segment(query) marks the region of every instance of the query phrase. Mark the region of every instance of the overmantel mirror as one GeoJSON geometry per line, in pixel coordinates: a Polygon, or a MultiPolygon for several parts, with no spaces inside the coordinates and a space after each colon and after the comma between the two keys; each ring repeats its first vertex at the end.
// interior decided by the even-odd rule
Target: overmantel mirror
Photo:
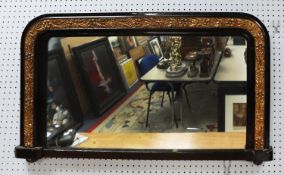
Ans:
{"type": "Polygon", "coordinates": [[[41,16],[30,22],[23,33],[21,49],[22,62],[21,97],[21,144],[15,149],[16,157],[25,158],[29,161],[35,161],[42,157],[121,158],[128,159],[233,160],[247,160],[258,164],[272,159],[272,150],[269,144],[269,54],[269,36],[263,24],[253,16],[241,13],[145,13],[141,14],[119,13],[117,14],[87,14],[47,15],[41,16]]]}

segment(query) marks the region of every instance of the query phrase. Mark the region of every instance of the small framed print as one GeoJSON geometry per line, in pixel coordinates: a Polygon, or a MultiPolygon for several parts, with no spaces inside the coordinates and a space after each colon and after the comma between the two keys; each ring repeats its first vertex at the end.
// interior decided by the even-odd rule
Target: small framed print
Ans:
{"type": "Polygon", "coordinates": [[[151,52],[150,47],[148,43],[147,43],[142,46],[144,50],[146,56],[147,55],[151,54],[151,52]]]}
{"type": "Polygon", "coordinates": [[[134,62],[131,58],[129,59],[124,60],[124,62],[120,63],[120,67],[122,74],[125,85],[127,89],[131,87],[138,81],[138,77],[137,75],[135,66],[134,62]]]}
{"type": "Polygon", "coordinates": [[[244,132],[246,131],[247,111],[247,99],[246,95],[226,95],[225,98],[225,131],[228,132],[238,132],[236,131],[244,132]]]}
{"type": "Polygon", "coordinates": [[[157,37],[155,37],[149,41],[149,44],[153,54],[154,54],[161,59],[162,57],[163,59],[163,53],[161,48],[159,38],[157,37]]]}
{"type": "Polygon", "coordinates": [[[112,37],[108,37],[108,40],[111,46],[111,48],[113,52],[117,62],[123,61],[122,60],[125,58],[125,54],[127,56],[125,52],[123,52],[121,41],[121,39],[117,36],[110,36],[112,37]]]}
{"type": "Polygon", "coordinates": [[[107,38],[111,46],[111,48],[113,52],[117,62],[121,62],[125,57],[125,56],[129,56],[129,51],[137,46],[136,43],[134,36],[111,36],[107,38]]]}
{"type": "Polygon", "coordinates": [[[140,45],[145,45],[150,38],[149,36],[135,36],[135,40],[137,45],[139,46],[140,45]]]}
{"type": "Polygon", "coordinates": [[[135,37],[133,36],[119,36],[118,38],[120,42],[121,46],[121,49],[123,54],[129,54],[128,52],[132,49],[136,47],[137,46],[136,44],[135,37]]]}

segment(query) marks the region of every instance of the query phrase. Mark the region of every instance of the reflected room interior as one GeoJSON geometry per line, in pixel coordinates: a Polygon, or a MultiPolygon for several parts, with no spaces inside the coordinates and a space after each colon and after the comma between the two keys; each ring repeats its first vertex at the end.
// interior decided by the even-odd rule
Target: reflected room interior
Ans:
{"type": "Polygon", "coordinates": [[[245,38],[238,36],[191,36],[187,35],[177,36],[159,35],[161,36],[96,36],[74,37],[53,37],[49,39],[48,44],[47,82],[46,95],[47,146],[82,148],[150,149],[244,149],[246,142],[246,129],[247,111],[246,102],[247,67],[246,63],[247,45],[245,38]]]}

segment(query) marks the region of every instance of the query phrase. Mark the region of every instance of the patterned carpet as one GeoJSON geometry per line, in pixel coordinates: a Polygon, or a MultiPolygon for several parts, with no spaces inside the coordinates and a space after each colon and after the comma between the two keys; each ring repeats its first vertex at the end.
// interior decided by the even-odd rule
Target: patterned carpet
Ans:
{"type": "Polygon", "coordinates": [[[216,88],[214,85],[196,84],[188,87],[189,98],[191,106],[190,108],[188,107],[183,94],[177,99],[178,103],[174,103],[176,115],[179,120],[179,128],[176,128],[172,119],[170,102],[167,96],[165,94],[163,107],[161,107],[162,92],[155,92],[152,96],[151,107],[149,121],[150,127],[146,128],[145,126],[149,92],[144,85],[141,86],[125,99],[114,109],[107,115],[100,117],[104,119],[97,123],[89,132],[98,133],[106,133],[145,132],[202,132],[217,131],[217,105],[216,88]],[[179,119],[183,116],[182,120],[179,119]]]}
{"type": "Polygon", "coordinates": [[[143,84],[142,86],[137,89],[135,93],[130,96],[101,123],[91,132],[98,133],[133,132],[158,132],[169,130],[171,130],[172,126],[171,110],[169,100],[166,94],[164,98],[164,103],[163,107],[160,106],[162,98],[162,92],[155,92],[152,96],[151,106],[150,113],[150,120],[149,118],[150,127],[148,128],[145,127],[147,109],[149,93],[143,84]]]}

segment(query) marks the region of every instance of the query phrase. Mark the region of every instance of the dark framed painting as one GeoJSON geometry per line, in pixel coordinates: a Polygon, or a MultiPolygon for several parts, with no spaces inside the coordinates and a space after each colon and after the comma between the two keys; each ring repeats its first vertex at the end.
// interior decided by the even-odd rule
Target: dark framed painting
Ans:
{"type": "Polygon", "coordinates": [[[84,84],[86,90],[93,107],[93,112],[97,115],[101,114],[116,102],[122,97],[124,96],[126,92],[120,72],[110,45],[107,38],[103,38],[90,43],[85,44],[77,47],[73,49],[75,56],[75,61],[77,62],[78,68],[81,74],[84,84]]]}
{"type": "Polygon", "coordinates": [[[48,52],[47,70],[46,89],[46,128],[47,126],[46,135],[46,139],[47,145],[53,146],[58,145],[62,142],[57,142],[59,141],[63,133],[70,129],[76,130],[83,122],[83,118],[82,111],[80,107],[78,99],[74,89],[64,56],[61,50],[53,50],[48,52]]]}

